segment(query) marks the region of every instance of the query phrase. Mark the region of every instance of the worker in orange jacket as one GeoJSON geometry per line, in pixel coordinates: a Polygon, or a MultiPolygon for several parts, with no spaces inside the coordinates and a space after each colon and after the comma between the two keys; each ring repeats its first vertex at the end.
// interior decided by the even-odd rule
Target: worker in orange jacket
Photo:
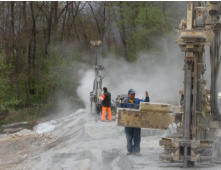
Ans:
{"type": "Polygon", "coordinates": [[[102,113],[101,120],[104,121],[106,120],[106,110],[108,113],[108,120],[111,121],[112,121],[111,106],[111,92],[110,94],[105,86],[103,89],[104,93],[103,93],[101,98],[102,104],[102,113]]]}

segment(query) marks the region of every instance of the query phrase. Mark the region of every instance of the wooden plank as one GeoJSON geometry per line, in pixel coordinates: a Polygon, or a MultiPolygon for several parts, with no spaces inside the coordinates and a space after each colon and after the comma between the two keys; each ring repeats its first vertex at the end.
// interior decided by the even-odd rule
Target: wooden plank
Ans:
{"type": "Polygon", "coordinates": [[[122,126],[131,127],[142,127],[141,122],[141,112],[137,110],[131,110],[121,109],[123,110],[118,110],[118,125],[122,126]]]}
{"type": "Polygon", "coordinates": [[[219,122],[217,121],[210,121],[209,127],[211,128],[218,129],[219,127],[219,122]]]}
{"type": "Polygon", "coordinates": [[[118,125],[128,127],[133,127],[148,128],[163,129],[167,129],[169,125],[175,121],[175,117],[173,114],[169,113],[171,110],[171,106],[167,104],[146,103],[145,103],[141,103],[140,105],[140,109],[139,110],[135,109],[128,109],[119,108],[118,111],[118,125]]]}
{"type": "Polygon", "coordinates": [[[156,103],[142,102],[140,104],[140,110],[145,111],[155,112],[159,112],[170,113],[172,110],[171,105],[167,104],[156,103]]]}
{"type": "Polygon", "coordinates": [[[175,153],[171,153],[172,159],[174,161],[179,161],[180,159],[180,152],[178,148],[175,153]]]}
{"type": "Polygon", "coordinates": [[[213,141],[209,140],[200,140],[200,148],[212,148],[213,144],[213,141]]]}
{"type": "Polygon", "coordinates": [[[165,145],[163,146],[167,145],[165,146],[170,146],[171,145],[171,141],[173,141],[169,138],[162,138],[159,143],[160,146],[165,145]]]}
{"type": "Polygon", "coordinates": [[[141,111],[141,125],[144,127],[150,128],[163,129],[167,129],[170,124],[174,122],[174,117],[169,114],[170,113],[154,112],[149,112],[141,111]]]}

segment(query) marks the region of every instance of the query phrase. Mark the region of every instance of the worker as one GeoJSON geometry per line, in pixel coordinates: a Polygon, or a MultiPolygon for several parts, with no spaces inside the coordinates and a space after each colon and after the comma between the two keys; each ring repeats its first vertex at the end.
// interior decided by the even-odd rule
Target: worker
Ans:
{"type": "MultiPolygon", "coordinates": [[[[131,154],[140,155],[140,151],[141,133],[141,128],[129,127],[125,127],[125,131],[127,142],[127,149],[128,153],[126,154],[130,155],[131,154]]],[[[124,108],[127,108],[138,109],[139,107],[140,102],[149,102],[149,95],[147,90],[146,92],[146,96],[145,100],[142,100],[134,97],[136,93],[134,89],[129,89],[128,94],[128,98],[127,98],[124,100],[122,102],[120,106],[124,108]]]]}
{"type": "Polygon", "coordinates": [[[101,98],[102,104],[102,112],[101,121],[106,121],[106,110],[108,113],[108,120],[111,121],[112,121],[111,106],[111,93],[109,92],[108,91],[106,87],[103,87],[103,92],[105,93],[103,93],[101,98]]]}

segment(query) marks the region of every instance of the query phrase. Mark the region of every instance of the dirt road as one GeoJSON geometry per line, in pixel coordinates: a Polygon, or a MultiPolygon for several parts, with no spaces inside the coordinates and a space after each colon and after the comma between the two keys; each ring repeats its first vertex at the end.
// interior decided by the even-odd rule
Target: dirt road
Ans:
{"type": "MultiPolygon", "coordinates": [[[[116,122],[104,122],[96,121],[92,115],[81,109],[76,112],[62,118],[61,118],[40,124],[32,131],[28,130],[24,130],[14,134],[0,136],[0,169],[3,170],[141,170],[164,169],[183,169],[178,167],[170,167],[159,160],[159,154],[164,150],[159,145],[159,139],[167,132],[165,131],[147,129],[142,131],[143,135],[141,145],[141,156],[130,155],[126,155],[126,141],[124,132],[124,128],[116,125],[116,122]]],[[[203,168],[206,169],[221,169],[220,165],[203,168]]],[[[202,167],[197,167],[193,169],[199,169],[202,167]]]]}

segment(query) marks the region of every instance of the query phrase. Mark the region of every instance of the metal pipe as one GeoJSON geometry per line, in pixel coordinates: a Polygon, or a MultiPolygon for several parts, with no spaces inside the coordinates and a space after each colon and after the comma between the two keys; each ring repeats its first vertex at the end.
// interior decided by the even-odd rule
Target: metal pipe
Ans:
{"type": "Polygon", "coordinates": [[[220,37],[219,36],[219,32],[215,32],[215,36],[212,43],[211,42],[210,50],[210,54],[211,72],[211,110],[213,118],[213,120],[217,120],[219,112],[217,106],[217,79],[219,63],[220,58],[219,55],[219,45],[220,45],[219,41],[220,37]]]}
{"type": "MultiPolygon", "coordinates": [[[[190,139],[190,128],[191,114],[191,110],[192,86],[192,62],[186,62],[185,75],[184,94],[185,92],[184,97],[184,137],[185,141],[191,140],[190,139]]],[[[184,145],[184,167],[188,167],[188,146],[186,145],[184,145]]]]}

